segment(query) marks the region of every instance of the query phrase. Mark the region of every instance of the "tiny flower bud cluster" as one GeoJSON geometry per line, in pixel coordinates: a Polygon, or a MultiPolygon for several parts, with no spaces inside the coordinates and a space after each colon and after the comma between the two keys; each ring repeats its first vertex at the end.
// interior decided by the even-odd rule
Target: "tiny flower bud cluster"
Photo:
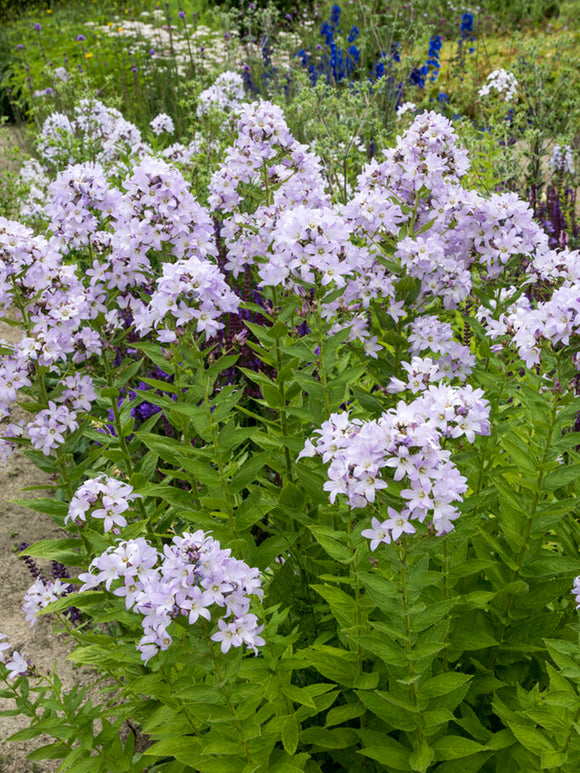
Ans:
{"type": "Polygon", "coordinates": [[[97,587],[102,583],[117,596],[125,597],[126,608],[142,614],[144,635],[138,645],[142,660],[146,662],[161,650],[165,650],[173,643],[168,628],[176,617],[186,617],[192,626],[201,616],[210,622],[218,607],[218,630],[210,637],[220,644],[222,652],[226,653],[231,647],[248,646],[257,654],[257,648],[264,643],[257,617],[249,612],[251,596],[262,598],[261,582],[258,570],[231,556],[230,549],[222,549],[217,541],[202,531],[177,536],[159,552],[143,538],[121,542],[116,548],[110,548],[90,564],[88,572],[78,576],[83,583],[80,592],[97,587]]]}

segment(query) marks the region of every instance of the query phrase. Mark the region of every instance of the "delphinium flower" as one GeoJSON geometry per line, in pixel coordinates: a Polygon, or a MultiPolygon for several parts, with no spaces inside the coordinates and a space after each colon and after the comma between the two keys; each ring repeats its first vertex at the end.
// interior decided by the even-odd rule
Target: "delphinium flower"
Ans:
{"type": "Polygon", "coordinates": [[[230,549],[222,549],[218,541],[201,531],[176,536],[160,553],[143,538],[122,542],[115,548],[111,548],[91,562],[88,572],[79,576],[83,584],[80,591],[95,588],[102,583],[117,596],[124,597],[127,609],[141,614],[144,635],[137,646],[145,663],[161,650],[165,650],[173,643],[169,628],[175,617],[184,616],[192,626],[202,617],[209,621],[217,617],[218,630],[210,637],[221,644],[222,653],[245,644],[257,654],[257,648],[264,643],[257,617],[250,612],[251,595],[262,599],[261,581],[258,570],[231,556],[230,549]]]}
{"type": "Polygon", "coordinates": [[[106,533],[116,527],[123,528],[127,525],[127,520],[123,514],[129,510],[133,501],[141,495],[135,493],[131,485],[102,474],[95,478],[88,480],[77,489],[69,505],[68,513],[65,517],[65,524],[71,521],[78,525],[86,522],[88,513],[92,518],[103,519],[103,528],[106,533]]]}
{"type": "Polygon", "coordinates": [[[480,89],[478,93],[480,97],[485,97],[490,95],[492,90],[505,101],[512,101],[517,95],[518,82],[514,74],[501,68],[491,72],[487,77],[486,82],[480,89]]]}
{"type": "MultiPolygon", "coordinates": [[[[457,388],[442,384],[430,386],[419,398],[408,404],[401,402],[374,421],[351,420],[347,413],[333,415],[316,432],[319,436],[315,441],[309,440],[299,457],[321,455],[324,462],[329,462],[328,479],[324,486],[333,503],[340,494],[345,494],[350,508],[361,508],[373,503],[379,490],[388,488],[388,480],[380,475],[386,467],[393,468],[394,481],[407,480],[410,486],[399,493],[407,504],[396,517],[406,521],[409,517],[422,523],[428,519],[438,535],[451,530],[459,512],[454,504],[467,489],[466,482],[451,460],[451,452],[440,445],[443,438],[464,437],[472,443],[476,434],[489,434],[489,406],[481,391],[467,387],[457,388]]],[[[398,523],[387,527],[380,523],[380,529],[387,528],[390,537],[408,529],[398,523]]],[[[367,535],[375,541],[379,524],[373,524],[374,536],[367,535]]]]}
{"type": "Polygon", "coordinates": [[[175,129],[174,123],[170,116],[164,113],[159,113],[150,123],[150,127],[155,135],[159,135],[163,133],[173,133],[175,129]]]}

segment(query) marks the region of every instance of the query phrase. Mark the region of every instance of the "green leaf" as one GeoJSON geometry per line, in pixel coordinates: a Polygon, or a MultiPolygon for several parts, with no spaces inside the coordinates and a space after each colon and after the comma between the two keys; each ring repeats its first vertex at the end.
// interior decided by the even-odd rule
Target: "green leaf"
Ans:
{"type": "Polygon", "coordinates": [[[388,694],[380,691],[370,692],[366,692],[357,690],[356,694],[365,706],[373,713],[391,727],[408,732],[414,732],[418,725],[418,717],[413,711],[404,708],[390,700],[388,694]]]}
{"type": "Polygon", "coordinates": [[[67,515],[69,506],[67,502],[63,502],[52,498],[38,498],[36,499],[15,499],[10,501],[20,506],[28,508],[44,514],[59,516],[63,517],[67,515]]]}
{"type": "Polygon", "coordinates": [[[263,452],[255,455],[242,464],[241,468],[234,475],[229,486],[231,492],[234,494],[239,492],[250,484],[254,482],[258,473],[268,462],[272,455],[267,452],[263,452]]]}
{"type": "Polygon", "coordinates": [[[562,465],[557,469],[550,472],[544,477],[542,484],[542,488],[548,491],[552,491],[571,482],[578,480],[580,477],[580,463],[563,465],[562,465]]]}
{"type": "Polygon", "coordinates": [[[28,759],[32,760],[53,759],[57,760],[62,759],[66,756],[70,749],[67,745],[61,742],[48,744],[34,750],[27,755],[28,759]]]}
{"type": "Polygon", "coordinates": [[[320,525],[312,525],[308,527],[320,545],[331,558],[341,563],[349,563],[351,559],[351,550],[338,539],[344,536],[342,532],[337,532],[330,528],[320,525]]]}
{"type": "Polygon", "coordinates": [[[438,761],[460,759],[486,750],[486,747],[470,739],[460,736],[449,735],[441,738],[433,742],[433,747],[437,755],[438,761]]]}
{"type": "Polygon", "coordinates": [[[411,754],[409,757],[409,763],[411,766],[412,770],[418,773],[425,773],[429,767],[435,755],[434,751],[425,740],[411,754]]]}
{"type": "Polygon", "coordinates": [[[281,738],[284,749],[289,755],[293,755],[297,748],[300,731],[300,725],[295,715],[289,715],[282,730],[281,738]]]}
{"type": "Polygon", "coordinates": [[[301,732],[301,740],[303,744],[310,744],[325,749],[343,749],[357,744],[358,738],[355,731],[348,728],[330,729],[319,727],[311,727],[301,732]]]}
{"type": "Polygon", "coordinates": [[[72,538],[65,538],[67,539],[42,540],[30,546],[19,554],[23,556],[26,555],[58,561],[66,565],[73,566],[78,566],[82,565],[82,560],[77,551],[81,546],[80,540],[72,538]]]}
{"type": "Polygon", "coordinates": [[[520,724],[517,722],[508,722],[509,727],[515,737],[526,749],[539,756],[549,753],[554,753],[555,749],[545,736],[537,729],[529,725],[520,724]]]}
{"type": "Polygon", "coordinates": [[[302,513],[305,506],[305,498],[304,494],[300,488],[292,482],[287,482],[280,493],[279,502],[280,506],[284,507],[292,511],[302,513]]]}
{"type": "Polygon", "coordinates": [[[354,627],[356,623],[356,608],[355,599],[340,589],[329,585],[325,585],[313,584],[311,587],[327,601],[336,620],[342,627],[349,628],[354,627]]]}
{"type": "Polygon", "coordinates": [[[386,665],[401,666],[405,666],[406,660],[404,652],[401,646],[392,640],[388,640],[384,637],[369,635],[361,635],[349,633],[348,638],[367,651],[374,656],[378,656],[386,665]]]}
{"type": "Polygon", "coordinates": [[[421,693],[431,698],[443,696],[464,685],[472,679],[471,675],[453,672],[446,672],[429,679],[422,684],[420,688],[421,693]]]}
{"type": "Polygon", "coordinates": [[[355,654],[340,649],[324,645],[315,645],[308,650],[303,655],[305,662],[314,667],[326,678],[346,686],[355,686],[360,679],[355,654]]]}
{"type": "Polygon", "coordinates": [[[561,770],[563,765],[568,761],[568,755],[565,753],[560,751],[550,750],[541,754],[541,769],[555,769],[561,770]]]}
{"type": "Polygon", "coordinates": [[[286,404],[285,400],[282,395],[279,388],[274,385],[263,383],[259,386],[265,401],[269,407],[276,409],[284,408],[286,404]]]}
{"type": "Polygon", "coordinates": [[[356,752],[378,762],[382,765],[402,771],[412,771],[409,761],[411,750],[405,747],[400,743],[383,733],[362,730],[358,732],[363,742],[368,745],[356,752]]]}
{"type": "Polygon", "coordinates": [[[352,719],[360,718],[366,711],[365,707],[360,703],[356,702],[332,708],[327,714],[325,723],[326,727],[329,727],[342,724],[352,719]]]}

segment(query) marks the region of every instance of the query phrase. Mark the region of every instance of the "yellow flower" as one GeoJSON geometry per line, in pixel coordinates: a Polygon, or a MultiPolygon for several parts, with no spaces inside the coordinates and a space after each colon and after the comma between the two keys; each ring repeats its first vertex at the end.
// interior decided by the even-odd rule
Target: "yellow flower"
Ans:
{"type": "Polygon", "coordinates": [[[91,52],[89,52],[85,54],[85,58],[88,59],[93,57],[93,53],[91,52]]]}
{"type": "Polygon", "coordinates": [[[47,14],[48,13],[52,13],[52,9],[48,8],[50,9],[46,9],[47,14]]]}

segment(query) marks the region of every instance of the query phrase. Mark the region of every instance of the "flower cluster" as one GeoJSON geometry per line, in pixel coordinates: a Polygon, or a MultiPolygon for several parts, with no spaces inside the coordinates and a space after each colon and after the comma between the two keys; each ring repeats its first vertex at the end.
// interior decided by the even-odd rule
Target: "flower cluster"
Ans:
{"type": "Polygon", "coordinates": [[[200,93],[198,100],[197,115],[200,117],[208,113],[212,107],[238,116],[245,98],[243,78],[237,73],[230,71],[225,71],[219,75],[211,86],[200,93]]]}
{"type": "Polygon", "coordinates": [[[123,514],[130,509],[131,502],[141,495],[133,493],[133,486],[102,474],[97,477],[87,481],[78,488],[71,500],[65,522],[71,521],[78,525],[86,522],[87,513],[94,518],[103,520],[103,528],[106,533],[115,527],[123,528],[128,524],[123,514]]]}
{"type": "Polygon", "coordinates": [[[173,133],[175,129],[173,120],[166,113],[160,113],[150,122],[150,126],[154,134],[157,135],[164,133],[173,133]]]}
{"type": "Polygon", "coordinates": [[[16,650],[13,651],[11,656],[7,660],[5,653],[11,646],[7,639],[6,634],[0,633],[0,664],[3,664],[8,672],[7,677],[9,681],[20,675],[25,675],[29,669],[30,666],[26,659],[16,650]]]}
{"type": "Polygon", "coordinates": [[[319,436],[314,442],[308,440],[299,457],[320,455],[324,462],[330,462],[325,490],[329,492],[331,503],[340,494],[346,495],[350,508],[362,508],[375,501],[376,492],[391,487],[398,490],[397,482],[406,478],[410,486],[400,491],[400,495],[406,502],[406,507],[396,517],[417,519],[421,524],[428,518],[436,534],[443,534],[451,530],[459,512],[453,504],[467,490],[466,481],[451,460],[451,452],[442,446],[442,439],[463,437],[473,443],[476,434],[489,434],[489,406],[481,391],[468,386],[458,388],[441,384],[431,386],[419,397],[407,405],[403,401],[376,420],[365,422],[350,418],[348,413],[334,414],[316,431],[319,436]],[[386,468],[393,468],[393,484],[382,478],[380,472],[386,468]]]}
{"type": "Polygon", "coordinates": [[[517,95],[518,82],[514,74],[501,68],[490,73],[487,77],[486,83],[480,88],[478,93],[480,97],[485,97],[490,95],[492,91],[501,96],[504,101],[512,101],[517,95]]]}
{"type": "Polygon", "coordinates": [[[574,174],[574,163],[571,145],[555,145],[552,151],[552,155],[549,161],[549,166],[552,170],[554,172],[566,173],[571,175],[574,174]]]}
{"type": "Polygon", "coordinates": [[[144,634],[137,646],[145,663],[161,650],[165,650],[173,643],[168,628],[176,618],[186,618],[191,626],[201,617],[210,621],[218,608],[217,630],[210,638],[220,643],[222,652],[226,653],[231,647],[249,646],[257,655],[257,648],[264,643],[256,615],[250,613],[251,596],[262,598],[261,582],[258,570],[231,556],[231,550],[220,548],[220,543],[202,531],[177,536],[160,552],[143,538],[121,542],[92,561],[87,572],[78,576],[83,583],[80,592],[97,587],[102,583],[117,596],[124,597],[127,609],[141,614],[144,634]]]}
{"type": "Polygon", "coordinates": [[[36,622],[36,615],[49,604],[74,592],[73,586],[62,579],[58,578],[51,580],[45,580],[41,577],[37,577],[24,596],[23,603],[23,611],[25,615],[25,619],[32,627],[36,622]]]}

